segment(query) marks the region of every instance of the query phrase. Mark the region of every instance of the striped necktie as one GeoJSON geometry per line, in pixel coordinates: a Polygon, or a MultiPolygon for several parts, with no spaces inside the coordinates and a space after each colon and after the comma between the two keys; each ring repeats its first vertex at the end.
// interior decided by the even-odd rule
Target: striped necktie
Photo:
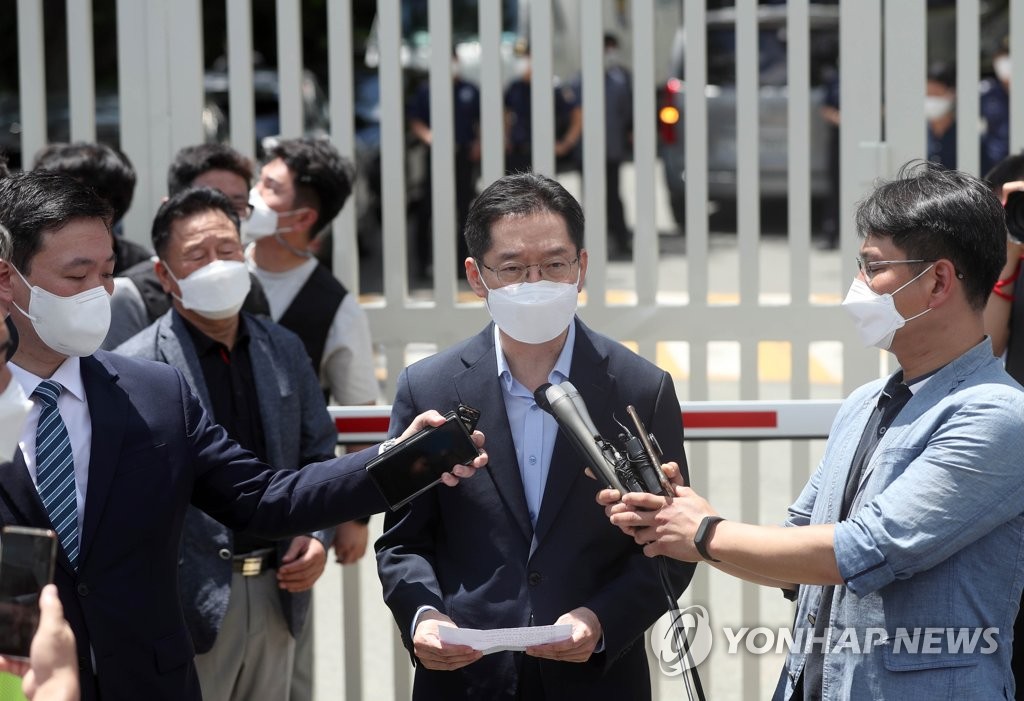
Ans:
{"type": "Polygon", "coordinates": [[[50,519],[51,523],[70,562],[76,569],[79,550],[75,477],[73,455],[68,432],[57,406],[58,397],[63,388],[59,383],[47,380],[40,383],[32,394],[42,402],[36,436],[36,465],[38,493],[50,519]]]}

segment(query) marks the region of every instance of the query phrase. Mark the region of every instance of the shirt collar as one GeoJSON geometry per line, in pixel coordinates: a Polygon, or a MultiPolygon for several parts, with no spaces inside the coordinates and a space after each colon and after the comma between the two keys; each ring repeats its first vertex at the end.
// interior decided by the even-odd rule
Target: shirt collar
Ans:
{"type": "MultiPolygon", "coordinates": [[[[548,377],[548,383],[557,384],[568,379],[570,371],[576,333],[575,318],[569,325],[565,342],[553,368],[548,377]]],[[[511,390],[515,381],[512,375],[500,343],[500,330],[494,323],[494,342],[497,364],[498,375],[504,381],[506,390],[511,390]]]]}
{"type": "MultiPolygon", "coordinates": [[[[189,333],[195,347],[198,356],[203,356],[217,351],[225,345],[210,337],[192,324],[183,316],[178,314],[189,333]]],[[[234,347],[239,349],[247,344],[250,337],[243,314],[238,314],[238,325],[234,347]]]]}
{"type": "Polygon", "coordinates": [[[889,379],[879,395],[879,404],[884,396],[887,400],[893,397],[901,385],[904,385],[909,391],[911,395],[915,394],[935,375],[946,366],[944,365],[924,374],[912,379],[908,382],[904,382],[902,369],[898,371],[889,379]]]}
{"type": "Polygon", "coordinates": [[[58,383],[63,387],[62,394],[68,394],[81,402],[85,402],[85,393],[80,364],[82,358],[75,356],[70,356],[60,365],[50,378],[42,378],[12,362],[8,364],[13,376],[21,385],[26,395],[30,397],[40,383],[47,379],[58,383]]]}

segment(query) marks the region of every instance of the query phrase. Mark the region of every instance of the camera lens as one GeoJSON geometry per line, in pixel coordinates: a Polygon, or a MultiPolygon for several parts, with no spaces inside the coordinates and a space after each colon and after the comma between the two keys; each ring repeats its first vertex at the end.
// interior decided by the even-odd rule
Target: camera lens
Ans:
{"type": "Polygon", "coordinates": [[[1008,231],[1011,238],[1018,243],[1024,242],[1024,191],[1015,191],[1008,196],[1005,205],[1005,212],[1008,231]]]}

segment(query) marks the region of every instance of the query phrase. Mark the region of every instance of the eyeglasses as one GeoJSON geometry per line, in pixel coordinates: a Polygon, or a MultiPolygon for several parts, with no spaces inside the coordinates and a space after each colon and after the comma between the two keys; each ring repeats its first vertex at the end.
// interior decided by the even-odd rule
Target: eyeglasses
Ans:
{"type": "Polygon", "coordinates": [[[538,264],[527,265],[514,262],[506,262],[496,268],[484,264],[481,260],[477,259],[477,263],[493,273],[502,284],[516,284],[526,280],[530,268],[538,268],[542,279],[553,282],[566,282],[571,279],[573,266],[579,262],[579,256],[571,260],[563,258],[553,258],[538,264]]]}
{"type": "Polygon", "coordinates": [[[897,260],[875,261],[866,261],[862,258],[858,256],[856,259],[859,271],[863,274],[868,281],[871,281],[876,274],[882,271],[885,267],[896,264],[909,264],[932,263],[937,261],[933,259],[917,259],[897,260]]]}
{"type": "Polygon", "coordinates": [[[241,220],[247,220],[252,213],[253,209],[247,198],[231,198],[230,201],[232,207],[241,220]]]}

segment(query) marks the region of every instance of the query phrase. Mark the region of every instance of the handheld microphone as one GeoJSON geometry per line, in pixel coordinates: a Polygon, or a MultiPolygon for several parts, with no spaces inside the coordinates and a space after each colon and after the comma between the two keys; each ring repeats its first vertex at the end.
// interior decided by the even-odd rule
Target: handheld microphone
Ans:
{"type": "Polygon", "coordinates": [[[552,415],[579,454],[586,456],[591,467],[606,485],[624,494],[626,490],[615,473],[614,467],[598,446],[595,439],[596,433],[592,433],[573,400],[561,386],[546,383],[535,390],[534,396],[538,406],[552,415]]]}

